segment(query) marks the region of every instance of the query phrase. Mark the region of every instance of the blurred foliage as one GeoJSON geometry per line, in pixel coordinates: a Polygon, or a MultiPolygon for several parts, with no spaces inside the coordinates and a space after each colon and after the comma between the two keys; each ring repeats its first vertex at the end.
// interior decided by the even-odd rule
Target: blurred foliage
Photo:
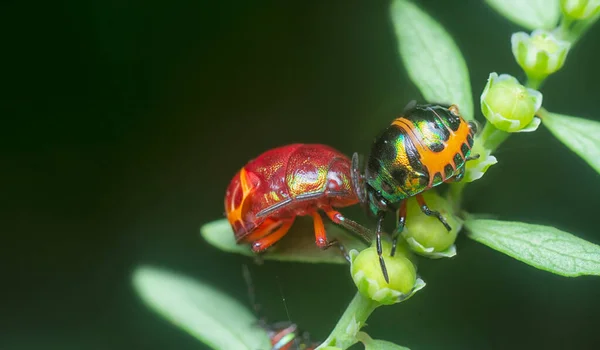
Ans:
{"type": "MultiPolygon", "coordinates": [[[[248,298],[239,267],[249,259],[215,250],[198,238],[198,226],[221,216],[224,190],[234,172],[250,158],[271,147],[292,142],[326,142],[345,152],[366,152],[374,136],[410,101],[420,95],[398,62],[394,31],[388,19],[389,2],[236,2],[65,1],[57,2],[7,2],[1,5],[0,24],[3,46],[0,112],[3,117],[2,156],[3,230],[7,249],[3,263],[8,288],[4,288],[2,349],[133,349],[200,349],[196,340],[156,317],[135,298],[129,280],[133,267],[143,263],[156,264],[210,281],[242,302],[248,298]]],[[[384,339],[420,349],[439,348],[441,338],[445,348],[596,348],[600,343],[593,320],[600,310],[596,295],[600,282],[591,278],[569,280],[542,272],[460,237],[458,257],[447,261],[425,261],[418,267],[429,285],[408,303],[380,309],[369,321],[367,330],[374,339],[384,339]]],[[[525,137],[513,136],[496,155],[500,163],[489,169],[485,179],[468,186],[464,206],[474,211],[496,213],[500,218],[559,227],[591,242],[600,242],[595,217],[600,201],[599,175],[554,138],[545,128],[525,137]]],[[[324,339],[353,294],[353,287],[343,266],[273,262],[252,268],[259,301],[269,319],[294,319],[317,339],[324,339]],[[317,280],[324,288],[310,288],[317,280]]],[[[482,90],[490,70],[517,71],[507,38],[521,27],[508,22],[484,3],[423,0],[418,3],[452,34],[466,59],[474,92],[482,90]]],[[[597,107],[600,43],[600,27],[593,26],[568,56],[572,61],[544,85],[544,104],[554,112],[600,120],[597,107]]],[[[343,212],[367,222],[356,207],[343,212]]]]}

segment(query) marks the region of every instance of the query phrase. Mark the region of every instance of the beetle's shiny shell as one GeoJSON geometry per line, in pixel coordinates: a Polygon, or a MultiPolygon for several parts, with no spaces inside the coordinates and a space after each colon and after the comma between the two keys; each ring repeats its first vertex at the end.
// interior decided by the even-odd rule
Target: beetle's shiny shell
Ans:
{"type": "Polygon", "coordinates": [[[365,180],[369,188],[390,203],[395,203],[434,187],[455,176],[459,173],[471,151],[475,129],[458,114],[458,110],[453,106],[449,108],[437,105],[419,105],[394,120],[390,126],[375,140],[370,153],[365,174],[365,180]]]}
{"type": "Polygon", "coordinates": [[[233,177],[226,191],[225,202],[226,215],[234,231],[236,240],[240,242],[267,219],[274,220],[309,214],[323,207],[342,207],[355,204],[359,201],[352,185],[350,172],[352,163],[347,156],[328,146],[320,144],[291,144],[267,151],[249,162],[233,177]]]}

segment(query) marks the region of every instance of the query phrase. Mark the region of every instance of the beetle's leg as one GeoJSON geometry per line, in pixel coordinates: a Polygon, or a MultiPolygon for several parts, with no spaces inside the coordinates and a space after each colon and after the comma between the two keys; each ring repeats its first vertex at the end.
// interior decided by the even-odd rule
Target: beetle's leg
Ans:
{"type": "Polygon", "coordinates": [[[465,162],[472,161],[470,160],[475,160],[480,158],[480,154],[475,154],[468,156],[465,160],[465,162]]]}
{"type": "Polygon", "coordinates": [[[435,216],[445,227],[448,231],[451,231],[451,226],[447,223],[445,219],[438,211],[434,211],[432,210],[428,207],[422,194],[415,195],[422,212],[426,215],[431,216],[435,216]]]}
{"type": "Polygon", "coordinates": [[[335,246],[337,247],[344,258],[348,263],[351,263],[351,259],[344,245],[337,239],[332,239],[332,240],[328,242],[328,244],[324,247],[321,249],[327,249],[331,247],[331,246],[335,246]]]}
{"type": "Polygon", "coordinates": [[[406,219],[407,205],[407,200],[402,200],[398,209],[397,214],[397,225],[392,236],[392,248],[390,256],[394,256],[396,250],[398,239],[404,228],[405,223],[406,219]]]}
{"type": "Polygon", "coordinates": [[[277,220],[270,218],[266,218],[260,225],[255,228],[245,236],[242,240],[244,242],[254,242],[262,238],[272,232],[276,229],[281,226],[281,220],[277,220]]]}
{"type": "Polygon", "coordinates": [[[326,236],[326,232],[322,218],[318,211],[314,211],[311,215],[312,215],[314,223],[315,236],[316,240],[316,245],[320,248],[324,250],[329,248],[335,245],[339,249],[341,253],[348,262],[350,262],[350,258],[344,246],[336,239],[328,241],[326,236]]]}
{"type": "Polygon", "coordinates": [[[371,230],[370,230],[356,222],[345,217],[339,212],[331,208],[326,208],[324,211],[331,221],[345,228],[351,232],[356,234],[369,245],[371,244],[371,238],[372,234],[371,230]]]}
{"type": "Polygon", "coordinates": [[[320,248],[326,249],[328,245],[328,241],[326,236],[326,232],[323,221],[318,211],[314,211],[311,215],[313,219],[314,223],[315,239],[316,245],[320,248]]]}
{"type": "Polygon", "coordinates": [[[381,237],[382,233],[382,227],[385,216],[385,211],[379,211],[377,215],[378,217],[377,221],[376,236],[376,241],[377,251],[382,272],[387,283],[389,283],[389,278],[385,262],[383,258],[382,243],[381,237]]]}
{"type": "Polygon", "coordinates": [[[265,235],[265,236],[257,240],[252,243],[252,250],[255,252],[262,252],[282,238],[288,231],[292,225],[295,219],[287,219],[282,221],[281,226],[274,231],[265,235]]]}

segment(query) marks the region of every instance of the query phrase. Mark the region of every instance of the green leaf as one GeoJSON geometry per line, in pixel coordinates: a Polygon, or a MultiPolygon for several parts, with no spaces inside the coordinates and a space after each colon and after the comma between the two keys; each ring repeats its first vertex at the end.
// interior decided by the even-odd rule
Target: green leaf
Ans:
{"type": "Polygon", "coordinates": [[[136,291],[144,302],[153,310],[175,325],[181,328],[213,349],[271,349],[270,342],[266,332],[256,325],[258,321],[254,314],[236,300],[199,281],[158,268],[144,266],[136,269],[133,275],[133,284],[136,291]]]}
{"type": "MultiPolygon", "coordinates": [[[[312,263],[329,263],[346,264],[347,262],[335,246],[325,250],[318,248],[315,243],[314,228],[310,217],[297,217],[290,231],[278,242],[265,253],[260,255],[262,259],[269,260],[290,261],[312,263]]],[[[240,245],[235,242],[233,231],[227,219],[220,219],[203,225],[200,230],[202,237],[210,244],[224,251],[253,257],[257,256],[246,243],[240,245]]],[[[363,242],[338,226],[330,223],[326,223],[327,236],[329,240],[336,238],[343,243],[347,250],[354,249],[361,250],[367,248],[363,242]]]]}
{"type": "Polygon", "coordinates": [[[551,272],[562,276],[573,277],[584,275],[600,275],[600,246],[584,240],[566,232],[557,229],[553,227],[515,222],[468,218],[465,225],[469,232],[468,237],[516,259],[539,269],[551,272]]]}
{"type": "Polygon", "coordinates": [[[487,4],[509,20],[530,30],[541,29],[551,30],[555,28],[560,17],[560,11],[559,0],[486,0],[487,4]]]}
{"type": "Polygon", "coordinates": [[[600,122],[569,116],[545,112],[543,115],[543,123],[549,130],[552,134],[570,149],[586,161],[596,172],[600,173],[600,122]]]}
{"type": "Polygon", "coordinates": [[[431,103],[437,103],[456,104],[464,118],[473,120],[473,101],[469,73],[464,59],[459,49],[451,37],[440,24],[412,3],[406,0],[394,0],[391,7],[391,16],[398,42],[398,47],[401,58],[410,78],[419,89],[426,100],[431,103]]]}
{"type": "Polygon", "coordinates": [[[364,332],[359,332],[357,335],[357,339],[364,344],[366,350],[410,350],[409,348],[397,345],[391,342],[382,340],[376,340],[372,339],[369,335],[364,332]]]}

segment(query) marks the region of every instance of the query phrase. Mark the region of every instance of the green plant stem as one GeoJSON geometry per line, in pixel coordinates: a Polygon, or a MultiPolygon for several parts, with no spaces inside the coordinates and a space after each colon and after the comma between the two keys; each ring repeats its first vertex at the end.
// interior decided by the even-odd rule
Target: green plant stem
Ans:
{"type": "Polygon", "coordinates": [[[537,114],[543,121],[544,116],[548,114],[549,112],[544,108],[542,107],[538,110],[537,114]]]}
{"type": "MultiPolygon", "coordinates": [[[[510,133],[497,129],[494,125],[487,121],[486,122],[483,129],[480,134],[476,137],[474,147],[473,145],[473,150],[480,150],[476,153],[482,152],[492,154],[510,135],[510,133]]],[[[448,197],[453,206],[454,213],[458,215],[461,214],[462,196],[467,183],[468,182],[462,181],[450,184],[449,188],[448,197]]]]}
{"type": "MultiPolygon", "coordinates": [[[[558,37],[571,43],[571,48],[600,17],[600,12],[599,12],[587,20],[575,21],[563,15],[559,26],[553,31],[558,37]]],[[[489,150],[491,155],[510,135],[510,133],[499,130],[490,123],[486,121],[485,125],[481,133],[476,139],[474,148],[482,148],[485,150],[489,150]]],[[[448,199],[453,203],[453,207],[455,214],[461,214],[462,211],[461,206],[463,193],[467,183],[463,181],[450,184],[448,192],[448,199]]],[[[528,76],[524,86],[538,91],[545,79],[528,76]]],[[[543,118],[543,114],[546,112],[542,107],[536,114],[543,118]]]]}
{"type": "Polygon", "coordinates": [[[453,207],[453,211],[455,215],[459,215],[461,213],[462,201],[462,195],[465,187],[467,183],[463,181],[453,183],[449,186],[448,199],[453,207]]]}
{"type": "Polygon", "coordinates": [[[482,142],[484,148],[489,150],[492,152],[496,150],[510,135],[510,133],[498,129],[491,123],[486,121],[484,127],[480,136],[480,142],[482,142]]]}
{"type": "Polygon", "coordinates": [[[334,346],[342,349],[346,349],[358,342],[356,335],[374,310],[381,305],[381,304],[363,296],[360,292],[357,292],[333,330],[328,337],[317,349],[327,346],[334,346]]]}
{"type": "Polygon", "coordinates": [[[571,28],[568,33],[566,37],[568,41],[570,41],[573,47],[589,29],[600,17],[600,12],[590,18],[580,21],[576,21],[571,28]]]}
{"type": "Polygon", "coordinates": [[[539,90],[540,86],[541,86],[545,79],[546,78],[537,78],[529,76],[525,84],[526,87],[536,90],[539,90]]]}
{"type": "Polygon", "coordinates": [[[559,39],[564,40],[568,40],[570,34],[570,28],[573,22],[571,19],[566,17],[567,16],[562,16],[561,19],[559,26],[554,30],[554,33],[559,39]]]}

